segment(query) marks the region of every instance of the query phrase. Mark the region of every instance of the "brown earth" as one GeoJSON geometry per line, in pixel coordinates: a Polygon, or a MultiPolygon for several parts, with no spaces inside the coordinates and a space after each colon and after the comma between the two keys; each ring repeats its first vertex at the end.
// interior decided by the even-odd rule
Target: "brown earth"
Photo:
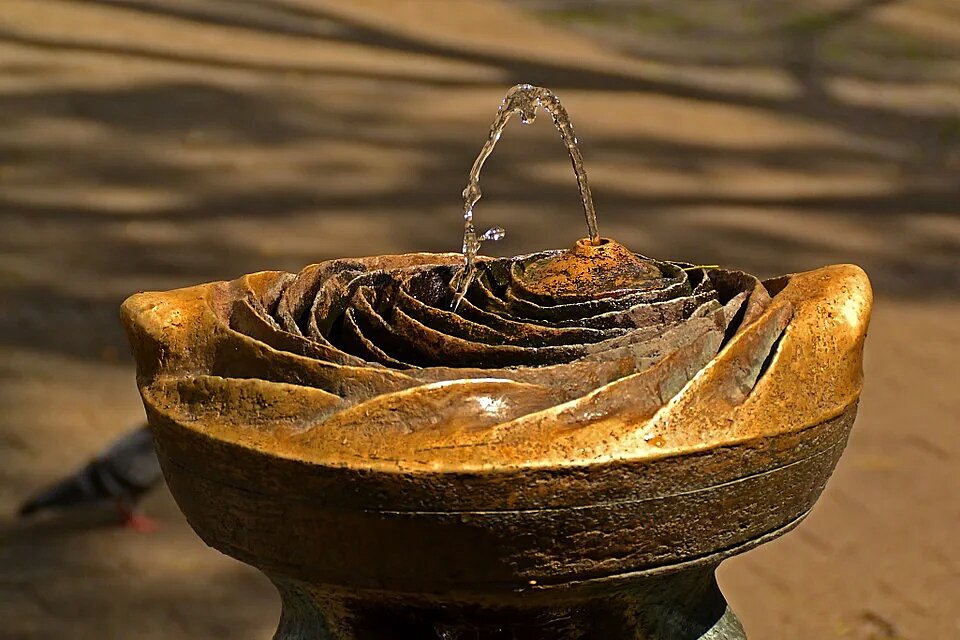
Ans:
{"type": "MultiPolygon", "coordinates": [[[[650,3],[607,2],[621,13],[586,8],[588,2],[522,2],[526,12],[493,2],[386,0],[3,0],[0,23],[0,514],[0,636],[12,638],[268,638],[279,613],[278,598],[260,575],[208,549],[191,533],[165,490],[151,497],[145,507],[164,523],[160,533],[144,537],[108,527],[103,513],[22,523],[9,516],[23,496],[75,465],[143,416],[116,308],[129,292],[191,284],[267,268],[289,269],[334,256],[459,248],[459,191],[503,91],[519,81],[556,89],[575,120],[593,184],[602,232],[644,253],[775,274],[839,262],[857,262],[871,274],[877,293],[861,412],[852,442],[817,509],[795,533],[724,565],[720,581],[753,639],[947,640],[960,637],[960,529],[958,360],[960,328],[960,8],[947,0],[900,2],[784,2],[650,3]]],[[[509,237],[491,250],[501,255],[569,245],[583,232],[574,183],[561,145],[548,125],[510,129],[487,168],[477,224],[506,226],[509,237]]]]}

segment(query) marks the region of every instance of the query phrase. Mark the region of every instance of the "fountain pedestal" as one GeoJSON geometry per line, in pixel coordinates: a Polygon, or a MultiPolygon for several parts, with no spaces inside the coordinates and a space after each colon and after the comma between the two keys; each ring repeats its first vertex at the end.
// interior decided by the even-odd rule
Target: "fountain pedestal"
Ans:
{"type": "Polygon", "coordinates": [[[700,566],[664,575],[642,575],[595,584],[565,587],[543,591],[531,590],[488,594],[484,597],[442,597],[430,598],[384,593],[362,593],[319,587],[280,578],[274,580],[283,598],[283,614],[275,640],[307,640],[349,638],[384,640],[399,638],[435,638],[441,640],[569,640],[587,638],[621,640],[745,640],[743,629],[725,602],[713,576],[714,566],[700,566]]]}

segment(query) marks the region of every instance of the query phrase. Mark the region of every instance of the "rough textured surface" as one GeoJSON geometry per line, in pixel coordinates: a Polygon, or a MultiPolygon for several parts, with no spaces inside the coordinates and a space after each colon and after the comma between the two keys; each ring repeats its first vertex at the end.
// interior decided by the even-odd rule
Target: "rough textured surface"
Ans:
{"type": "MultiPolygon", "coordinates": [[[[833,33],[778,29],[784,4],[774,2],[756,26],[772,46],[756,57],[751,33],[719,37],[738,57],[719,67],[710,62],[696,33],[655,37],[662,25],[651,20],[635,31],[637,41],[662,45],[657,51],[610,55],[608,33],[589,43],[486,0],[443,13],[440,3],[401,2],[297,3],[320,19],[294,14],[292,0],[253,3],[144,0],[125,2],[5,0],[0,80],[2,217],[0,433],[3,467],[0,471],[0,617],[17,640],[268,637],[279,616],[279,597],[259,572],[208,549],[191,531],[165,490],[145,505],[164,525],[153,537],[111,529],[109,518],[14,522],[17,502],[143,419],[116,308],[133,290],[168,289],[270,268],[294,269],[333,256],[457,249],[461,230],[459,191],[503,86],[535,78],[559,90],[576,116],[605,231],[638,250],[772,275],[844,261],[864,265],[878,293],[867,349],[865,387],[850,445],[811,516],[793,534],[723,564],[719,581],[751,635],[779,640],[955,637],[960,632],[957,530],[958,401],[952,378],[960,342],[960,221],[957,191],[957,21],[952,0],[905,0],[862,13],[833,33]],[[799,35],[827,48],[806,67],[810,84],[799,86],[777,52],[799,35]],[[570,56],[546,69],[542,55],[561,37],[570,56]]],[[[583,227],[567,158],[550,127],[536,126],[508,139],[488,167],[487,224],[508,224],[511,234],[495,252],[506,255],[569,245],[583,227]]],[[[712,27],[739,28],[694,2],[659,3],[690,12],[712,27]]],[[[819,15],[823,5],[804,0],[790,8],[819,15]]]]}

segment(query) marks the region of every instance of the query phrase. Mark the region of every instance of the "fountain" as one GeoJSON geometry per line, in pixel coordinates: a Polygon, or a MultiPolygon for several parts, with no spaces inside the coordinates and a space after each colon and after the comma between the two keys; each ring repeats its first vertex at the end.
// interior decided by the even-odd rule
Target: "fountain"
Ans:
{"type": "Polygon", "coordinates": [[[463,253],[390,255],[320,262],[297,273],[265,272],[174,291],[135,294],[122,311],[138,365],[138,382],[169,488],[193,528],[207,544],[264,572],[280,591],[283,607],[276,640],[438,639],[443,640],[738,640],[746,637],[713,578],[719,562],[783,535],[807,516],[841,455],[854,420],[862,379],[862,351],[872,300],[867,276],[857,266],[839,265],[762,282],[747,273],[643,257],[600,235],[573,128],[552,92],[522,84],[508,94],[465,191],[463,253]],[[501,259],[478,256],[479,241],[503,236],[498,227],[478,237],[472,222],[480,169],[512,112],[531,122],[538,106],[550,111],[570,152],[583,198],[589,233],[570,249],[501,259]]]}

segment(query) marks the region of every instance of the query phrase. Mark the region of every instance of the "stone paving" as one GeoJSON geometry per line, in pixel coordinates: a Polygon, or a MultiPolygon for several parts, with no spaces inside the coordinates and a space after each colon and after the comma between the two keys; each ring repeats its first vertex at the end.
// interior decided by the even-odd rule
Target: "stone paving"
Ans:
{"type": "MultiPolygon", "coordinates": [[[[22,497],[80,462],[143,416],[116,308],[135,290],[176,287],[268,268],[289,269],[334,256],[459,248],[459,191],[503,91],[519,81],[556,89],[577,124],[604,232],[643,253],[776,274],[838,262],[860,263],[872,276],[878,297],[866,358],[866,388],[851,444],[817,509],[793,534],[724,565],[720,582],[753,639],[949,640],[960,636],[958,377],[960,316],[960,11],[948,1],[800,3],[810,11],[753,40],[751,21],[703,39],[680,4],[666,19],[613,23],[568,2],[564,13],[535,3],[387,0],[3,0],[0,23],[0,636],[16,639],[268,638],[274,630],[280,603],[265,578],[207,548],[191,533],[165,490],[148,499],[146,509],[163,523],[160,533],[142,536],[109,527],[108,512],[18,523],[11,514],[22,497]]],[[[509,129],[487,166],[478,226],[506,226],[509,236],[492,251],[508,254],[569,245],[583,233],[575,186],[562,145],[548,125],[509,129]]]]}

